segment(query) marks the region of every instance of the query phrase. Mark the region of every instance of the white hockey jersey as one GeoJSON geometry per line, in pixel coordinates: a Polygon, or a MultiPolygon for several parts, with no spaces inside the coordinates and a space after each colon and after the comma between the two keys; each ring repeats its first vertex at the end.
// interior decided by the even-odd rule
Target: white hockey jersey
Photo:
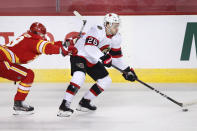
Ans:
{"type": "Polygon", "coordinates": [[[110,38],[111,37],[106,36],[105,27],[103,26],[97,25],[92,27],[91,27],[89,31],[83,36],[79,39],[75,45],[75,46],[78,50],[78,54],[77,55],[82,57],[86,59],[88,62],[89,63],[93,65],[97,63],[98,62],[100,57],[104,55],[104,53],[105,53],[109,52],[112,56],[112,64],[118,67],[123,70],[124,69],[125,69],[129,66],[124,65],[122,58],[121,45],[121,37],[120,33],[118,33],[114,36],[110,38]]]}

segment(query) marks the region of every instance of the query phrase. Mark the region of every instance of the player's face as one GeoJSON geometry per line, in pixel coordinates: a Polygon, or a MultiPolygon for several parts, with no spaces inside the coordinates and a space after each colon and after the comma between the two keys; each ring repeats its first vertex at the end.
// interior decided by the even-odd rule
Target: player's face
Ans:
{"type": "Polygon", "coordinates": [[[43,39],[46,39],[45,34],[44,34],[37,32],[39,36],[40,35],[43,39]]]}
{"type": "Polygon", "coordinates": [[[113,35],[114,35],[118,32],[119,28],[119,23],[113,23],[110,29],[112,34],[113,35]]]}

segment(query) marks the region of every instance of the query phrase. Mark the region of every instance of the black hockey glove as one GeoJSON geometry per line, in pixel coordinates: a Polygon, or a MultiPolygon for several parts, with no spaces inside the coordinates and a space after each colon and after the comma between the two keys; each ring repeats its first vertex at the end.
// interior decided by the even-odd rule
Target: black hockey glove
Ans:
{"type": "Polygon", "coordinates": [[[123,74],[123,77],[127,80],[131,81],[132,82],[136,80],[137,78],[137,76],[133,69],[133,68],[128,67],[123,71],[127,72],[127,74],[123,74]]]}
{"type": "Polygon", "coordinates": [[[107,67],[111,67],[112,63],[112,56],[110,54],[106,54],[103,56],[99,58],[102,60],[102,64],[107,67]]]}

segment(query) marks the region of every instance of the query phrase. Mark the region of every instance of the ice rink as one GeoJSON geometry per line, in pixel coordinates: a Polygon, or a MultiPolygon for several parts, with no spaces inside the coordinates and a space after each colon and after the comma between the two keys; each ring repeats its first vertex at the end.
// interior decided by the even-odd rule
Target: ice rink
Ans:
{"type": "MultiPolygon", "coordinates": [[[[16,116],[12,115],[13,98],[16,91],[16,86],[12,83],[0,83],[0,131],[55,131],[59,130],[70,131],[122,131],[191,131],[197,131],[197,106],[190,106],[188,112],[182,112],[181,108],[140,84],[135,83],[121,84],[114,84],[109,88],[93,102],[98,107],[98,111],[84,113],[75,111],[73,116],[66,118],[61,118],[56,116],[60,104],[67,86],[67,84],[61,83],[38,83],[34,84],[30,94],[27,99],[27,102],[35,107],[35,114],[28,116],[16,116]]],[[[159,84],[149,83],[154,87],[164,92],[164,93],[181,102],[188,102],[193,100],[197,100],[197,84],[188,83],[182,84],[159,84]]],[[[89,88],[93,84],[85,84],[76,96],[71,106],[75,109],[79,101],[83,95],[89,88]]]]}

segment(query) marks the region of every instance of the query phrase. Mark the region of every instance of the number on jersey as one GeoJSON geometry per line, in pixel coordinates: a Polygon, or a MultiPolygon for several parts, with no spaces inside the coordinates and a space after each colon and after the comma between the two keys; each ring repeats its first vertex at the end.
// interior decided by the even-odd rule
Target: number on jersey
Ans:
{"type": "Polygon", "coordinates": [[[98,46],[99,42],[97,39],[91,36],[88,36],[86,39],[85,45],[93,45],[98,46]]]}

